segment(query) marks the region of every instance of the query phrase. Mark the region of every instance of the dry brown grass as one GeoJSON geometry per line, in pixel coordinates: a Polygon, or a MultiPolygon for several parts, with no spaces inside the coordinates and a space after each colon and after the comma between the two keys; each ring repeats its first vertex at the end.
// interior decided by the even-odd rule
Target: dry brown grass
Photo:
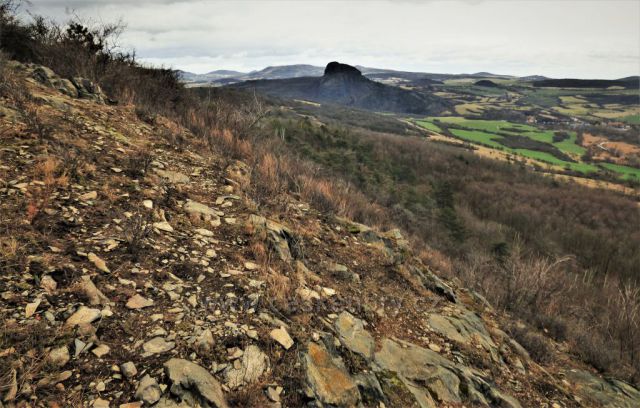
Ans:
{"type": "Polygon", "coordinates": [[[254,258],[257,263],[263,266],[267,266],[269,259],[269,253],[263,241],[254,240],[251,244],[249,249],[254,258]]]}
{"type": "Polygon", "coordinates": [[[21,270],[25,262],[24,246],[19,243],[20,242],[13,237],[0,237],[0,271],[4,273],[21,270]]]}
{"type": "Polygon", "coordinates": [[[267,288],[266,289],[267,297],[279,311],[287,311],[289,308],[289,301],[294,298],[295,292],[295,286],[291,278],[288,277],[281,273],[270,271],[266,275],[265,280],[267,288]]]}
{"type": "Polygon", "coordinates": [[[64,173],[61,172],[61,163],[58,158],[51,156],[47,156],[36,165],[36,176],[41,178],[45,185],[52,188],[57,187],[67,187],[69,180],[68,176],[64,173]]]}
{"type": "Polygon", "coordinates": [[[26,207],[26,216],[28,222],[33,223],[43,210],[49,206],[52,195],[58,188],[64,188],[68,187],[69,181],[69,177],[61,169],[61,164],[59,160],[52,156],[47,156],[36,164],[34,172],[37,179],[39,177],[44,186],[37,185],[30,188],[29,197],[26,207]]]}
{"type": "Polygon", "coordinates": [[[100,196],[104,198],[108,203],[113,203],[117,202],[120,197],[117,190],[117,183],[110,181],[108,181],[100,187],[100,196]]]}
{"type": "Polygon", "coordinates": [[[299,175],[298,182],[301,196],[304,200],[316,205],[318,209],[325,212],[334,211],[340,215],[349,215],[350,211],[348,202],[342,194],[339,194],[336,188],[332,183],[325,179],[320,179],[305,175],[299,175]]]}
{"type": "Polygon", "coordinates": [[[420,250],[418,254],[418,258],[426,265],[431,269],[435,271],[442,275],[450,278],[453,277],[453,266],[450,259],[446,255],[439,251],[430,247],[425,247],[420,250]]]}

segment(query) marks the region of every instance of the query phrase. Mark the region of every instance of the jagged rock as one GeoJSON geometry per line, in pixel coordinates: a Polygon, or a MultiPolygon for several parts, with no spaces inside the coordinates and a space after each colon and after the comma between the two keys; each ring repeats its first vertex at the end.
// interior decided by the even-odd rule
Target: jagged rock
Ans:
{"type": "Polygon", "coordinates": [[[110,271],[106,264],[107,263],[95,254],[93,253],[89,253],[87,257],[89,261],[93,263],[96,268],[101,271],[106,273],[110,273],[110,271]]]}
{"type": "Polygon", "coordinates": [[[293,346],[294,342],[287,331],[283,326],[277,329],[273,329],[270,333],[270,337],[276,341],[281,345],[287,350],[293,346]]]}
{"type": "Polygon", "coordinates": [[[175,347],[175,343],[167,341],[164,337],[156,337],[148,341],[143,344],[143,348],[146,354],[150,355],[155,354],[159,354],[167,352],[171,350],[175,347]]]}
{"type": "Polygon", "coordinates": [[[104,344],[102,344],[92,350],[92,353],[98,357],[99,358],[103,357],[104,356],[110,352],[110,347],[104,344]]]}
{"type": "Polygon", "coordinates": [[[172,226],[166,221],[161,221],[163,222],[157,222],[153,223],[153,227],[158,230],[160,231],[169,232],[173,232],[174,230],[172,226]]]}
{"type": "Polygon", "coordinates": [[[134,363],[130,361],[120,365],[120,369],[122,373],[127,379],[131,379],[135,377],[136,376],[138,372],[136,367],[134,363]]]}
{"type": "Polygon", "coordinates": [[[82,341],[79,339],[74,339],[74,357],[77,357],[82,353],[90,349],[93,345],[93,343],[86,343],[82,341]]]}
{"type": "Polygon", "coordinates": [[[204,329],[196,339],[196,348],[201,351],[205,353],[211,351],[214,345],[214,340],[213,335],[210,329],[204,329]]]}
{"type": "Polygon", "coordinates": [[[109,401],[99,398],[95,400],[92,405],[93,408],[109,408],[110,406],[110,405],[109,401]]]}
{"type": "Polygon", "coordinates": [[[44,275],[41,280],[40,285],[49,295],[54,294],[57,288],[57,283],[51,276],[47,275],[44,275]]]}
{"type": "Polygon", "coordinates": [[[85,306],[81,306],[76,312],[69,317],[65,323],[65,325],[69,327],[73,327],[82,325],[89,324],[98,319],[102,316],[101,311],[97,309],[92,309],[85,306]]]}
{"type": "Polygon", "coordinates": [[[60,92],[73,98],[78,98],[78,90],[70,80],[61,78],[50,69],[43,66],[35,66],[32,72],[32,76],[41,83],[49,87],[57,89],[60,92]]]}
{"type": "Polygon", "coordinates": [[[184,209],[187,213],[192,214],[215,216],[216,214],[215,210],[205,205],[188,199],[184,206],[184,209]]]}
{"type": "Polygon", "coordinates": [[[183,359],[173,358],[164,364],[165,373],[171,383],[170,392],[184,401],[192,403],[192,406],[210,406],[220,408],[227,408],[228,406],[220,385],[216,379],[206,370],[200,366],[196,364],[183,359]]]}
{"type": "Polygon", "coordinates": [[[421,283],[429,290],[444,297],[453,303],[457,303],[457,297],[451,287],[430,271],[426,269],[424,270],[412,265],[402,265],[407,267],[409,271],[419,278],[421,283]]]}
{"type": "Polygon", "coordinates": [[[81,278],[81,282],[79,283],[78,290],[84,294],[88,300],[90,305],[105,305],[109,304],[109,300],[95,285],[92,281],[90,275],[83,275],[81,278]]]}
{"type": "Polygon", "coordinates": [[[358,386],[364,406],[383,406],[379,403],[383,403],[386,406],[390,406],[380,383],[374,373],[369,372],[367,373],[360,373],[354,376],[354,380],[358,386]]]}
{"type": "Polygon", "coordinates": [[[277,388],[281,388],[282,387],[278,387],[276,388],[271,386],[267,388],[266,393],[267,396],[271,401],[276,402],[280,402],[280,393],[279,393],[277,388]]]}
{"type": "Polygon", "coordinates": [[[266,231],[270,245],[276,252],[282,261],[288,262],[292,260],[293,258],[291,250],[291,245],[295,240],[291,231],[282,225],[280,224],[257,215],[250,215],[246,224],[251,228],[253,228],[257,231],[266,231]]]}
{"type": "Polygon", "coordinates": [[[57,367],[62,367],[68,363],[70,359],[70,354],[67,346],[65,345],[51,350],[47,358],[47,361],[57,367]]]}
{"type": "Polygon", "coordinates": [[[356,283],[360,282],[360,277],[358,274],[351,271],[344,265],[335,263],[331,263],[327,265],[327,270],[330,274],[338,279],[351,282],[356,283]]]}
{"type": "Polygon", "coordinates": [[[463,344],[467,344],[476,343],[482,346],[486,351],[490,352],[494,361],[498,362],[499,360],[497,347],[487,331],[482,319],[474,313],[465,309],[461,309],[455,316],[446,316],[438,314],[430,314],[428,318],[429,325],[437,332],[451,340],[463,344]]]}
{"type": "MultiPolygon", "coordinates": [[[[220,217],[215,210],[211,208],[204,204],[190,200],[187,200],[183,208],[190,216],[200,220],[203,222],[208,222],[211,226],[216,227],[221,225],[220,217]]],[[[202,230],[205,234],[207,233],[203,231],[209,231],[204,229],[202,230]]]]}
{"type": "Polygon", "coordinates": [[[238,363],[238,367],[234,366],[229,368],[225,373],[228,387],[232,388],[236,388],[243,385],[252,383],[257,381],[264,372],[268,370],[269,366],[269,360],[266,354],[264,354],[256,345],[250,345],[244,350],[241,361],[238,363]]]}
{"type": "Polygon", "coordinates": [[[296,290],[296,294],[305,302],[309,302],[313,300],[318,300],[321,298],[319,293],[314,290],[305,287],[301,287],[296,290]]]}
{"type": "Polygon", "coordinates": [[[367,359],[372,359],[375,346],[374,340],[370,333],[364,329],[364,325],[362,320],[356,318],[348,312],[344,311],[338,317],[335,322],[335,326],[340,340],[349,350],[360,354],[367,359]]]}
{"type": "Polygon", "coordinates": [[[36,299],[35,301],[27,304],[25,308],[25,317],[28,318],[34,315],[37,309],[41,302],[41,299],[36,299]]]}
{"type": "Polygon", "coordinates": [[[162,177],[171,183],[178,184],[184,184],[189,183],[190,179],[188,176],[179,172],[159,169],[155,168],[154,171],[161,177],[162,177]]]}
{"type": "Polygon", "coordinates": [[[577,395],[588,403],[587,406],[600,406],[608,408],[634,408],[640,406],[640,391],[625,382],[613,379],[604,379],[596,376],[586,371],[573,369],[566,372],[566,378],[572,386],[577,395]]]}
{"type": "Polygon", "coordinates": [[[128,299],[128,300],[126,304],[126,307],[130,309],[139,309],[149,307],[153,305],[154,301],[151,299],[147,299],[140,295],[141,294],[137,294],[128,299]]]}
{"type": "Polygon", "coordinates": [[[426,407],[436,406],[431,395],[441,402],[459,403],[464,400],[482,406],[493,406],[520,407],[519,403],[513,398],[502,393],[491,384],[489,379],[485,379],[482,374],[468,367],[457,365],[439,354],[432,351],[407,342],[384,339],[381,350],[375,353],[375,361],[382,369],[394,372],[413,394],[417,402],[426,407]]]}
{"type": "Polygon", "coordinates": [[[85,78],[77,77],[73,77],[71,81],[77,90],[79,98],[90,99],[102,103],[107,99],[99,86],[91,81],[85,78]]]}
{"type": "Polygon", "coordinates": [[[148,404],[153,404],[160,400],[162,393],[161,389],[156,380],[147,374],[140,381],[135,393],[135,398],[143,401],[148,404]]]}
{"type": "Polygon", "coordinates": [[[356,383],[347,372],[342,361],[338,358],[333,358],[323,345],[312,342],[307,345],[307,351],[304,356],[307,381],[314,397],[323,404],[340,407],[356,407],[360,400],[360,394],[356,383]]]}

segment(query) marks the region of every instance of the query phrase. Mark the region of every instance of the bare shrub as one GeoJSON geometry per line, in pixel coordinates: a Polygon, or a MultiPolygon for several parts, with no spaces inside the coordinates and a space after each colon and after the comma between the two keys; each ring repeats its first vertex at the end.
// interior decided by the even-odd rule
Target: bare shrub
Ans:
{"type": "Polygon", "coordinates": [[[576,353],[582,360],[591,365],[600,371],[608,371],[612,369],[620,368],[620,360],[617,352],[612,350],[610,341],[604,339],[598,330],[591,330],[583,328],[577,334],[574,340],[576,353]]]}
{"type": "Polygon", "coordinates": [[[127,157],[125,166],[125,170],[126,174],[133,178],[137,178],[145,176],[153,160],[153,155],[151,151],[147,149],[143,149],[138,151],[127,157]]]}
{"type": "Polygon", "coordinates": [[[149,215],[136,214],[125,221],[122,226],[124,239],[127,248],[127,252],[136,260],[139,258],[146,245],[146,241],[151,234],[152,229],[149,215]]]}
{"type": "Polygon", "coordinates": [[[613,300],[612,309],[617,310],[617,314],[613,314],[614,320],[613,320],[618,339],[620,343],[620,355],[624,355],[625,350],[629,353],[631,361],[635,363],[638,359],[638,336],[640,333],[640,287],[630,282],[619,284],[617,288],[617,295],[613,300]]]}
{"type": "Polygon", "coordinates": [[[51,156],[47,156],[40,161],[35,167],[35,175],[41,179],[43,186],[34,188],[30,193],[29,199],[26,210],[27,220],[33,224],[36,219],[49,204],[53,193],[58,188],[63,188],[67,187],[69,183],[69,179],[61,165],[60,161],[56,158],[51,156]]]}
{"type": "Polygon", "coordinates": [[[27,132],[30,133],[35,134],[41,141],[45,140],[50,139],[53,133],[54,126],[46,121],[40,113],[38,105],[29,105],[22,113],[24,119],[27,125],[27,132]]]}
{"type": "Polygon", "coordinates": [[[514,325],[509,330],[510,335],[528,351],[531,356],[536,362],[544,364],[553,361],[553,350],[548,339],[547,339],[542,335],[525,327],[521,327],[514,325]]]}
{"type": "Polygon", "coordinates": [[[550,336],[554,339],[558,341],[565,341],[568,337],[568,325],[566,321],[563,317],[555,315],[537,314],[532,319],[534,324],[538,329],[546,332],[550,336]]]}
{"type": "Polygon", "coordinates": [[[146,123],[150,125],[154,125],[156,122],[156,114],[152,112],[147,108],[143,106],[136,106],[135,111],[136,117],[146,123]]]}

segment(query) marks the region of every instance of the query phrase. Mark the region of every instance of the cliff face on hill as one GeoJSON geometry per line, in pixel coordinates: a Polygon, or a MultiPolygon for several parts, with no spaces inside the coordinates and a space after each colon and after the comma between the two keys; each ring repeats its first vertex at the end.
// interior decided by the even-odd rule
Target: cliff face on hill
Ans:
{"type": "MultiPolygon", "coordinates": [[[[556,346],[556,362],[543,367],[534,362],[527,351],[501,328],[505,318],[476,293],[442,280],[414,255],[399,230],[380,232],[350,221],[321,214],[295,197],[289,197],[286,213],[274,214],[259,209],[247,192],[252,168],[209,152],[188,131],[165,118],[144,116],[132,106],[108,106],[99,88],[83,80],[65,81],[46,68],[12,63],[9,71],[17,87],[0,101],[0,319],[0,407],[300,407],[438,407],[442,406],[557,407],[635,407],[640,401],[640,393],[626,383],[600,377],[573,360],[561,344],[556,346]]],[[[348,81],[354,72],[336,72],[348,81]]]]}
{"type": "Polygon", "coordinates": [[[254,89],[258,92],[273,96],[290,99],[299,99],[341,105],[368,110],[420,114],[438,114],[448,108],[448,102],[437,96],[382,84],[368,79],[356,68],[349,65],[331,61],[327,66],[322,77],[308,77],[271,80],[248,81],[232,85],[233,88],[248,89],[254,89]]]}

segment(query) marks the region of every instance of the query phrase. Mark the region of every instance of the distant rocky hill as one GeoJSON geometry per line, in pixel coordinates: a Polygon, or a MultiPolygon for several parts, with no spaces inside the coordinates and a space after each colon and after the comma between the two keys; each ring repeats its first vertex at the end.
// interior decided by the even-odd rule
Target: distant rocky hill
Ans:
{"type": "Polygon", "coordinates": [[[474,85],[478,86],[489,87],[495,88],[500,86],[498,84],[492,81],[487,79],[483,79],[475,82],[474,85]]]}
{"type": "Polygon", "coordinates": [[[418,114],[437,114],[447,109],[448,104],[444,99],[428,94],[385,85],[371,80],[362,75],[361,71],[350,65],[333,62],[328,64],[322,77],[308,77],[272,80],[246,81],[232,86],[239,89],[254,90],[272,96],[289,99],[300,99],[323,103],[336,104],[368,110],[418,114]]]}

